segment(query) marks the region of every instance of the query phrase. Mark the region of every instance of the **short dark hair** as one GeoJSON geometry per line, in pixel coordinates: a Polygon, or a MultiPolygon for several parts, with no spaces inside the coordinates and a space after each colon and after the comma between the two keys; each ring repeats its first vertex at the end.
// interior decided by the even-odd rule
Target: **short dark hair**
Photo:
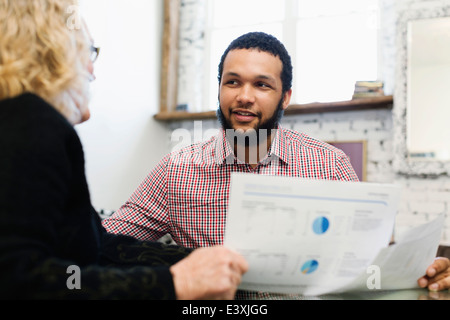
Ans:
{"type": "Polygon", "coordinates": [[[255,49],[272,54],[276,57],[279,57],[283,65],[281,75],[280,75],[282,83],[283,94],[292,88],[292,68],[291,58],[283,44],[275,37],[269,34],[262,32],[251,32],[243,35],[232,41],[228,47],[224,52],[221,58],[218,70],[218,81],[221,82],[224,64],[225,59],[229,52],[236,49],[255,49]]]}

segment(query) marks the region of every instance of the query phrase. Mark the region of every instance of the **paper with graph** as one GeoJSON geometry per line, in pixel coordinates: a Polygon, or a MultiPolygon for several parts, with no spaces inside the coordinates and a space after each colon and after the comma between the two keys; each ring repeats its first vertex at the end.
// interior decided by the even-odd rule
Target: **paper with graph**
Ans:
{"type": "Polygon", "coordinates": [[[250,269],[244,276],[240,289],[247,290],[315,295],[337,292],[351,285],[354,289],[366,284],[367,270],[383,248],[387,248],[391,239],[400,196],[400,188],[395,185],[301,179],[297,178],[235,173],[231,179],[230,197],[225,236],[225,245],[235,249],[247,259],[250,269]],[[363,284],[357,282],[361,277],[363,284]]]}

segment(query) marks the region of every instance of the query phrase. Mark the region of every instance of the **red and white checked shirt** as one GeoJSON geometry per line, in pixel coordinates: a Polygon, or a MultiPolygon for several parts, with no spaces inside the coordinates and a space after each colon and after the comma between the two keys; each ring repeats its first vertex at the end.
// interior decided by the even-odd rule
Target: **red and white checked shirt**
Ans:
{"type": "Polygon", "coordinates": [[[358,181],[358,177],[352,167],[347,156],[339,149],[301,133],[280,128],[277,133],[267,156],[253,169],[247,164],[237,159],[230,144],[225,138],[225,133],[222,129],[219,134],[206,141],[189,146],[166,156],[146,178],[123,206],[110,217],[102,222],[108,232],[129,235],[142,240],[156,240],[169,232],[177,244],[192,248],[219,245],[223,243],[229,195],[230,176],[231,172],[244,172],[267,175],[277,175],[306,178],[351,181],[358,181]]]}

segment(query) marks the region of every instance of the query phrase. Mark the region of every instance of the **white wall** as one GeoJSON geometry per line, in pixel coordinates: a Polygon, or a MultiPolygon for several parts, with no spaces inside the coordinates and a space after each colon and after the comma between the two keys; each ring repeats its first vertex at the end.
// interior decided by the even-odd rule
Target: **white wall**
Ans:
{"type": "Polygon", "coordinates": [[[82,14],[87,23],[96,44],[101,47],[100,55],[95,64],[95,72],[97,79],[92,84],[91,119],[85,123],[77,126],[85,151],[87,176],[93,203],[96,209],[114,210],[124,203],[138,185],[149,172],[168,151],[167,140],[168,130],[165,125],[157,122],[152,118],[159,108],[161,41],[163,26],[163,0],[81,0],[82,14]]]}

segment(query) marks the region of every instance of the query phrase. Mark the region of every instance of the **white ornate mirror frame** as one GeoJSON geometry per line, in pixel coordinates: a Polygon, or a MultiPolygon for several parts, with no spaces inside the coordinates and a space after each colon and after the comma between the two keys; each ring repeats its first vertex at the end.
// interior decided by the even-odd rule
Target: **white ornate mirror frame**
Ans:
{"type": "Polygon", "coordinates": [[[450,5],[444,6],[440,5],[433,7],[426,3],[423,7],[413,10],[409,9],[399,12],[396,27],[396,67],[395,86],[393,116],[394,130],[394,159],[393,163],[394,169],[397,173],[412,176],[427,176],[450,175],[450,161],[435,161],[414,159],[410,159],[407,148],[407,138],[408,86],[408,23],[416,20],[446,17],[450,16],[450,5]]]}

